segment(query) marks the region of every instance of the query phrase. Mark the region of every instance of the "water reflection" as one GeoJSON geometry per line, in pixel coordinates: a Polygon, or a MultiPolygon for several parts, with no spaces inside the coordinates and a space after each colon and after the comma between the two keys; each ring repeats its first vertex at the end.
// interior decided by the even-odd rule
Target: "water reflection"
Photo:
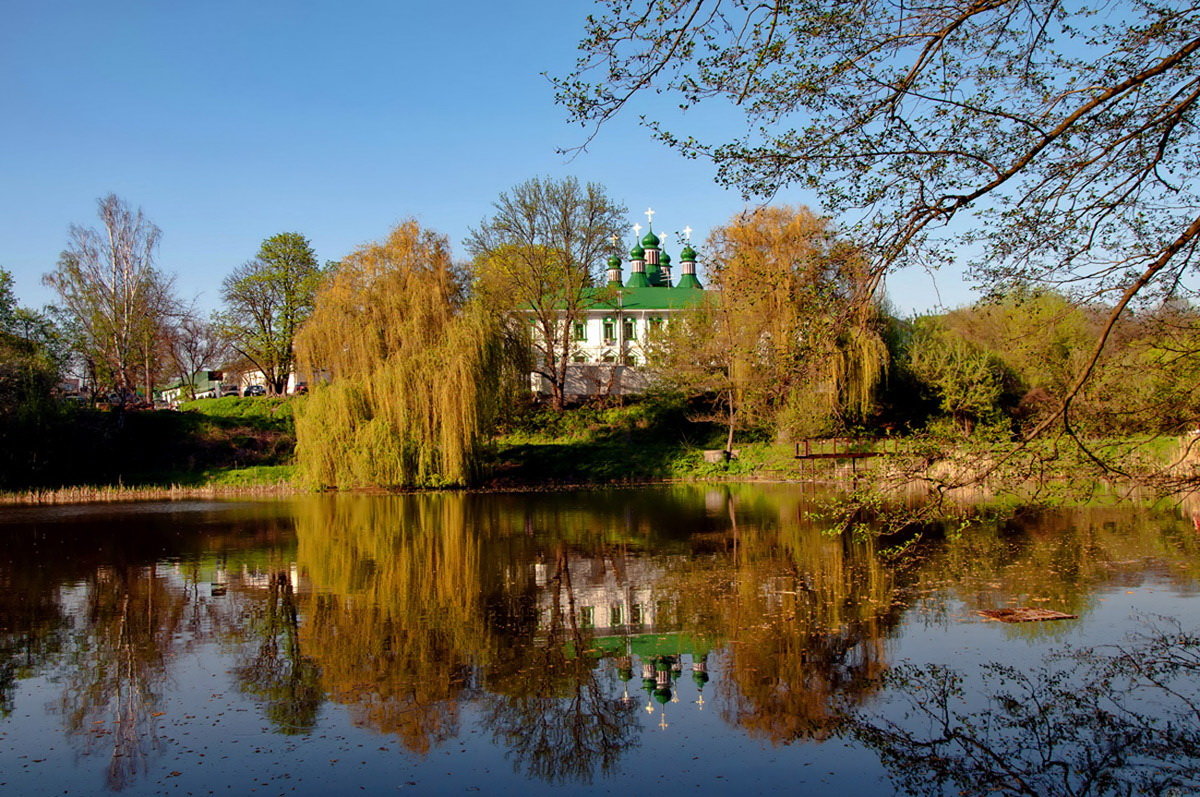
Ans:
{"type": "MultiPolygon", "coordinates": [[[[259,578],[256,591],[246,590],[253,598],[247,601],[241,614],[246,634],[252,641],[244,650],[233,672],[239,686],[245,692],[265,704],[265,713],[275,729],[284,734],[307,733],[313,729],[324,697],[320,667],[313,658],[303,653],[300,637],[300,614],[295,592],[298,572],[294,569],[269,571],[259,578]]],[[[220,594],[226,582],[218,581],[216,592],[220,594]]]]}
{"type": "Polygon", "coordinates": [[[122,789],[145,767],[147,754],[158,746],[157,722],[159,702],[171,660],[179,654],[175,640],[189,603],[186,590],[173,589],[156,566],[142,567],[126,565],[99,568],[80,589],[83,601],[75,616],[81,624],[71,635],[67,650],[68,674],[60,702],[67,729],[89,754],[102,747],[108,750],[107,784],[112,789],[122,789]]]}
{"type": "Polygon", "coordinates": [[[846,732],[877,751],[898,790],[906,794],[940,795],[945,793],[1027,795],[1042,797],[1091,794],[1132,794],[1165,795],[1192,793],[1200,786],[1200,639],[1161,619],[1149,631],[1125,645],[1056,652],[1033,670],[993,664],[983,666],[975,676],[943,665],[895,668],[885,679],[894,700],[905,708],[901,719],[883,718],[852,709],[846,732]]]}
{"type": "MultiPolygon", "coordinates": [[[[712,714],[740,734],[780,745],[848,732],[904,770],[928,741],[891,728],[872,736],[865,718],[906,686],[894,677],[896,645],[911,618],[948,628],[973,610],[1029,604],[1087,616],[1102,589],[1137,586],[1151,576],[1189,594],[1200,579],[1200,545],[1186,518],[1104,509],[1014,515],[955,536],[931,534],[899,562],[883,557],[871,537],[825,534],[810,498],[793,487],[731,486],[524,496],[315,496],[289,502],[128,517],[115,513],[46,522],[0,520],[11,542],[0,553],[0,710],[10,711],[22,683],[59,667],[63,673],[58,700],[64,729],[83,753],[107,756],[106,785],[117,790],[134,781],[166,743],[155,724],[180,664],[203,645],[226,651],[231,682],[279,735],[306,736],[335,711],[365,730],[395,738],[410,755],[422,757],[477,728],[493,741],[522,776],[553,784],[585,783],[623,770],[646,732],[666,734],[712,714]]],[[[1068,626],[1032,622],[1004,632],[1032,639],[1066,633],[1068,626]]],[[[953,685],[932,671],[911,678],[913,683],[953,685]]]]}

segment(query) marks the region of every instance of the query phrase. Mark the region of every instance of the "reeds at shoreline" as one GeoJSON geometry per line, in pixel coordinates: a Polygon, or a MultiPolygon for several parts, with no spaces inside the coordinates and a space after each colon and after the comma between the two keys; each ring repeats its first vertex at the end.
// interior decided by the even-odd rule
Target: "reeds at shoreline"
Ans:
{"type": "Polygon", "coordinates": [[[270,496],[294,494],[299,491],[290,482],[281,482],[268,484],[246,485],[211,485],[129,486],[119,485],[97,486],[79,486],[5,493],[0,493],[0,506],[25,506],[138,501],[161,501],[248,496],[270,496]]]}

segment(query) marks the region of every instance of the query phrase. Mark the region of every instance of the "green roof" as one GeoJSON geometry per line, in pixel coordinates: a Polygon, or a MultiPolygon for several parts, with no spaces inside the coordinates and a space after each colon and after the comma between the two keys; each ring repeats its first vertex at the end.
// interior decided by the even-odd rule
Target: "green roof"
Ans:
{"type": "MultiPolygon", "coordinates": [[[[615,310],[619,308],[626,310],[666,310],[683,309],[700,305],[706,296],[716,296],[712,293],[699,288],[679,287],[622,287],[612,286],[587,289],[586,293],[593,299],[592,309],[607,310],[615,310]],[[610,297],[619,292],[619,300],[610,297]]],[[[646,278],[642,272],[635,272],[630,279],[637,277],[646,278]]],[[[522,304],[522,309],[531,310],[530,306],[522,304]]]]}
{"type": "MultiPolygon", "coordinates": [[[[699,305],[708,293],[702,289],[682,287],[669,288],[655,287],[627,287],[620,290],[620,308],[628,310],[664,309],[680,309],[699,305]]],[[[616,301],[600,302],[597,307],[615,309],[618,305],[616,301]]]]}
{"type": "Polygon", "coordinates": [[[644,271],[633,271],[630,275],[627,281],[627,287],[630,289],[637,289],[646,288],[650,286],[647,275],[644,271]]]}

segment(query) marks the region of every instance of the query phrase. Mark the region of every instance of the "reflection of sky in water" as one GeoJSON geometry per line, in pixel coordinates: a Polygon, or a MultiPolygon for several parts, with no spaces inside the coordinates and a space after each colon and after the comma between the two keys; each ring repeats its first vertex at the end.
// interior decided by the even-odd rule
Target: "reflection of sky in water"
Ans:
{"type": "MultiPolygon", "coordinates": [[[[669,635],[693,613],[727,626],[706,629],[712,636],[702,710],[691,671],[697,655],[683,651],[671,702],[658,704],[642,687],[641,657],[632,657],[632,679],[623,684],[611,654],[589,669],[603,698],[616,704],[627,687],[634,744],[589,785],[598,790],[636,794],[669,789],[718,791],[782,789],[858,793],[888,791],[886,775],[875,754],[834,735],[821,741],[771,739],[771,716],[754,732],[734,725],[736,696],[762,689],[741,711],[760,707],[774,686],[807,671],[782,668],[780,655],[756,658],[743,648],[781,643],[801,620],[806,594],[835,597],[839,606],[814,609],[815,615],[862,623],[859,634],[843,633],[848,661],[877,633],[883,663],[949,664],[972,678],[983,661],[1035,667],[1050,649],[1115,643],[1153,616],[1194,616],[1195,562],[1185,537],[1173,559],[1149,523],[1140,525],[1141,541],[1123,536],[1116,565],[1086,570],[1064,599],[1079,600],[1080,620],[1012,625],[981,621],[975,609],[1009,604],[1008,578],[1021,577],[1020,600],[1047,580],[1012,574],[987,558],[938,568],[955,557],[953,543],[911,572],[891,574],[860,561],[860,553],[777,520],[799,516],[773,493],[741,488],[736,535],[725,525],[730,512],[709,493],[682,511],[686,522],[664,529],[660,505],[597,506],[584,494],[543,502],[531,521],[520,498],[476,498],[465,540],[482,533],[481,548],[454,549],[442,506],[426,518],[440,534],[429,549],[409,545],[401,527],[420,514],[401,499],[380,516],[392,524],[357,538],[344,516],[309,506],[298,513],[299,548],[288,534],[263,542],[258,524],[269,521],[291,533],[287,503],[141,506],[136,513],[50,511],[51,522],[85,527],[88,517],[115,531],[151,517],[150,527],[218,534],[139,548],[150,560],[128,555],[140,575],[153,560],[164,594],[181,596],[182,617],[170,630],[173,647],[149,691],[155,694],[140,745],[145,767],[130,781],[127,793],[260,791],[321,794],[345,790],[438,792],[539,793],[564,787],[521,775],[528,767],[487,723],[495,701],[485,652],[470,647],[483,639],[532,657],[504,687],[511,692],[537,668],[565,667],[561,658],[539,659],[543,646],[557,555],[571,565],[573,597],[619,587],[643,602],[671,598],[660,627],[600,629],[606,637],[669,635]],[[357,627],[335,614],[352,605],[397,625],[397,641],[422,630],[441,646],[465,645],[466,680],[433,701],[457,703],[457,727],[422,756],[373,726],[356,700],[370,703],[384,687],[361,679],[393,677],[387,667],[351,670],[346,683],[331,673],[339,649],[364,640],[316,638],[312,634],[351,634],[357,627]],[[324,685],[339,696],[320,705],[311,733],[280,735],[267,715],[264,701],[240,689],[233,673],[260,644],[270,571],[282,573],[298,613],[299,645],[325,668],[324,685]],[[408,615],[388,616],[387,591],[371,592],[389,576],[417,590],[444,569],[471,570],[489,601],[513,599],[503,628],[480,623],[462,638],[438,636],[439,623],[454,615],[458,578],[408,615]],[[396,574],[415,549],[442,558],[439,565],[396,574]],[[564,542],[548,530],[556,522],[575,530],[564,542]],[[738,611],[708,611],[740,600],[738,611]],[[624,562],[624,582],[611,563],[624,562]],[[323,627],[313,618],[333,611],[323,627]]],[[[112,712],[71,735],[63,732],[77,678],[66,656],[51,649],[41,657],[6,647],[17,683],[11,714],[0,722],[0,787],[15,793],[102,792],[111,760],[112,712]]],[[[77,538],[50,545],[75,563],[47,562],[41,581],[55,584],[67,654],[86,624],[89,589],[112,580],[120,542],[77,538]]],[[[31,561],[19,552],[0,562],[1,583],[19,586],[31,561]]],[[[897,710],[888,696],[867,690],[858,705],[887,713],[897,710]]],[[[21,596],[10,592],[6,635],[21,615],[21,596]]],[[[397,695],[439,675],[436,666],[416,679],[400,680],[397,695]]],[[[545,696],[557,710],[570,700],[552,693],[545,696]]],[[[1032,541],[1027,552],[1037,562],[1042,541],[1032,541]]],[[[835,641],[844,627],[826,629],[835,641]]],[[[25,521],[46,521],[25,510],[25,521]]]]}

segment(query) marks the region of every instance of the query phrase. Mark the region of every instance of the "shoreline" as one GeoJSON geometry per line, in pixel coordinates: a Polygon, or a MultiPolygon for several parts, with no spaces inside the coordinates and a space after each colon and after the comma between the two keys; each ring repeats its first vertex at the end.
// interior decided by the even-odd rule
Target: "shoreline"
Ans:
{"type": "Polygon", "coordinates": [[[736,483],[791,484],[811,486],[837,486],[835,481],[779,477],[767,477],[738,474],[726,476],[671,477],[593,482],[566,482],[485,484],[471,487],[395,488],[366,487],[340,490],[312,490],[289,483],[250,485],[170,486],[166,487],[109,485],[105,486],[82,486],[0,493],[0,507],[19,507],[128,502],[185,500],[197,498],[245,498],[333,494],[354,495],[410,495],[444,492],[479,495],[488,494],[512,494],[630,488],[667,485],[729,482],[736,483]]]}

